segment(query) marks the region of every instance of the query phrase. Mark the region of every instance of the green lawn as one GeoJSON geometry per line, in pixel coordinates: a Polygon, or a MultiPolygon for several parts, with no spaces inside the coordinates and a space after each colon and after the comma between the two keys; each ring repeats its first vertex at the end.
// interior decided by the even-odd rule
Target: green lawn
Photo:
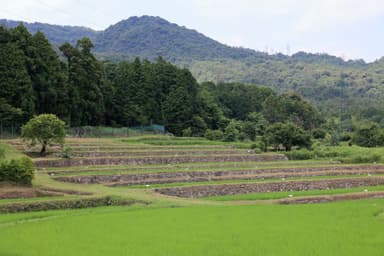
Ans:
{"type": "Polygon", "coordinates": [[[127,255],[175,255],[179,256],[188,255],[295,255],[338,255],[359,256],[363,255],[380,256],[384,255],[384,200],[359,200],[354,201],[309,205],[253,205],[231,206],[204,206],[173,208],[137,208],[119,207],[23,214],[0,215],[0,255],[9,256],[17,255],[22,256],[80,255],[84,256],[127,255]]]}

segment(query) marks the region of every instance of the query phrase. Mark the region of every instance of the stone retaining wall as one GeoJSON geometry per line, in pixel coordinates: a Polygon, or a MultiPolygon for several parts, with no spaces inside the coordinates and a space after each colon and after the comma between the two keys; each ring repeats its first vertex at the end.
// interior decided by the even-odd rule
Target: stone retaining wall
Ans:
{"type": "Polygon", "coordinates": [[[171,196],[190,198],[227,195],[242,194],[267,192],[294,191],[321,190],[344,188],[348,188],[364,186],[371,186],[384,185],[384,178],[358,178],[336,179],[323,180],[301,181],[272,182],[266,183],[240,184],[211,185],[203,186],[184,187],[164,188],[155,189],[156,192],[171,196]]]}
{"type": "Polygon", "coordinates": [[[115,183],[114,185],[135,185],[156,184],[160,184],[182,182],[190,182],[207,181],[239,179],[258,179],[277,178],[300,177],[323,176],[355,175],[380,174],[384,174],[384,166],[378,165],[374,165],[370,166],[349,166],[321,167],[299,168],[270,169],[248,170],[241,170],[233,171],[229,170],[225,171],[195,171],[173,172],[144,173],[138,174],[106,175],[69,176],[57,177],[54,179],[65,182],[92,184],[115,183]]]}
{"type": "Polygon", "coordinates": [[[213,156],[192,156],[170,157],[153,157],[131,158],[86,158],[82,159],[74,158],[75,159],[41,160],[35,161],[35,166],[39,168],[44,167],[57,167],[80,166],[103,165],[125,165],[130,164],[134,165],[149,164],[177,164],[181,163],[202,162],[239,162],[258,161],[262,162],[267,161],[286,161],[287,157],[284,155],[256,154],[254,155],[235,155],[213,156]]]}

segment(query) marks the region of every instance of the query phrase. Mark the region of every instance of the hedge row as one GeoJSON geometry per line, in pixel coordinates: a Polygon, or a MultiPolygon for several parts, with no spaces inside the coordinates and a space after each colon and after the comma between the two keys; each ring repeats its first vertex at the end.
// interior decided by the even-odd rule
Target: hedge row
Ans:
{"type": "Polygon", "coordinates": [[[63,209],[77,209],[94,207],[105,206],[130,205],[137,203],[148,204],[147,202],[130,199],[124,199],[107,196],[106,197],[96,198],[75,199],[69,200],[44,201],[40,202],[34,202],[14,203],[10,204],[0,205],[0,213],[12,213],[34,211],[58,210],[63,209]]]}
{"type": "Polygon", "coordinates": [[[31,159],[30,159],[26,157],[23,157],[19,159],[14,159],[0,163],[0,182],[10,182],[25,185],[31,185],[34,174],[34,165],[31,159]]]}

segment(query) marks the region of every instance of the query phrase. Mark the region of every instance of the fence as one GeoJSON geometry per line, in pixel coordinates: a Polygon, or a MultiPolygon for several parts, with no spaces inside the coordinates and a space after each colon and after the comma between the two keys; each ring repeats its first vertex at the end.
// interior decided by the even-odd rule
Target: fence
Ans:
{"type": "Polygon", "coordinates": [[[0,123],[0,138],[4,139],[7,138],[14,138],[19,136],[21,131],[21,128],[16,126],[7,127],[3,126],[0,123]]]}

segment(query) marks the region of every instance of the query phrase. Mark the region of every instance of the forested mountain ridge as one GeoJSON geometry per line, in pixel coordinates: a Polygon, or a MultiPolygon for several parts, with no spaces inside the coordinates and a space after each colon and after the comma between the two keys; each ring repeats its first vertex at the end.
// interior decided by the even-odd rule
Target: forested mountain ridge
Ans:
{"type": "Polygon", "coordinates": [[[144,16],[140,17],[132,17],[126,20],[121,21],[114,25],[99,33],[95,41],[95,52],[105,56],[112,55],[122,55],[126,57],[133,57],[140,56],[141,58],[154,59],[160,56],[167,60],[175,61],[188,60],[206,60],[220,58],[228,58],[241,59],[253,54],[257,54],[257,52],[252,50],[227,46],[205,36],[197,31],[189,29],[167,21],[159,17],[144,16]]]}
{"type": "Polygon", "coordinates": [[[68,26],[52,25],[50,24],[37,22],[31,23],[21,21],[17,21],[5,19],[0,19],[0,24],[8,28],[13,28],[17,26],[21,23],[27,28],[30,33],[34,34],[39,31],[43,32],[47,38],[52,44],[56,45],[60,45],[66,42],[68,42],[74,45],[80,39],[84,37],[88,37],[93,41],[98,33],[99,32],[92,29],[84,27],[78,26],[68,26]]]}
{"type": "MultiPolygon", "coordinates": [[[[31,24],[25,23],[26,28],[33,33],[38,29],[45,33],[50,41],[55,44],[67,41],[74,45],[76,40],[85,36],[90,38],[94,45],[93,53],[100,59],[118,61],[127,59],[131,60],[135,57],[152,60],[161,55],[165,61],[169,61],[181,67],[188,68],[199,82],[207,81],[222,82],[237,82],[262,85],[270,87],[279,92],[292,91],[298,92],[313,102],[326,113],[340,114],[344,112],[358,112],[367,108],[381,108],[384,104],[384,60],[380,59],[372,63],[366,63],[362,60],[353,60],[345,61],[340,58],[326,54],[315,54],[300,52],[289,56],[281,54],[269,54],[248,49],[227,46],[207,37],[196,31],[169,22],[159,17],[144,16],[129,18],[109,27],[103,31],[95,31],[80,27],[58,26],[37,23],[31,24]]],[[[0,20],[0,25],[13,26],[18,22],[0,20]]]]}
{"type": "Polygon", "coordinates": [[[31,23],[4,19],[0,19],[0,24],[11,29],[21,23],[33,34],[39,31],[43,32],[51,43],[60,45],[66,42],[74,44],[80,39],[84,37],[90,38],[95,46],[93,50],[95,54],[100,54],[107,58],[116,57],[116,58],[139,57],[143,59],[154,59],[161,55],[166,60],[180,61],[185,60],[239,59],[249,61],[255,59],[262,62],[266,59],[272,61],[283,59],[289,61],[322,64],[329,64],[337,66],[346,66],[363,67],[368,65],[362,60],[353,60],[345,61],[341,58],[326,54],[316,54],[303,52],[299,52],[290,56],[279,53],[273,55],[251,49],[239,47],[232,47],[221,43],[202,34],[195,30],[183,27],[159,17],[149,16],[144,16],[138,17],[134,16],[110,26],[102,31],[97,31],[86,27],[53,25],[39,22],[31,23]]]}

